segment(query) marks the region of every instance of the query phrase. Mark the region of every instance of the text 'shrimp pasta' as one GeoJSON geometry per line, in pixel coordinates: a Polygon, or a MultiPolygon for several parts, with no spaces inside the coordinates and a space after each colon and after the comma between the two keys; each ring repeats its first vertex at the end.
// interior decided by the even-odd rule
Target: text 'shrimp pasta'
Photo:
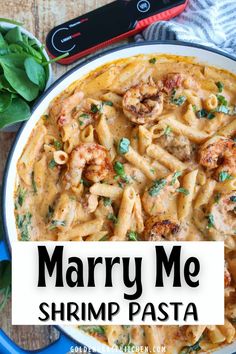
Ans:
{"type": "Polygon", "coordinates": [[[218,323],[223,321],[224,298],[223,289],[223,243],[175,243],[138,242],[134,244],[122,242],[118,248],[110,250],[110,242],[98,243],[77,244],[65,243],[58,245],[54,243],[44,244],[26,243],[32,261],[29,267],[29,259],[22,262],[21,254],[26,251],[21,242],[14,246],[14,286],[13,290],[14,302],[14,310],[13,319],[14,323],[22,322],[23,317],[19,316],[22,307],[21,296],[26,290],[31,296],[32,307],[28,304],[23,321],[44,324],[49,323],[106,324],[112,323],[127,324],[150,324],[154,323],[165,324],[188,324],[218,323]],[[24,266],[24,288],[17,280],[18,274],[24,266]],[[215,258],[215,262],[205,260],[203,256],[210,253],[215,258]],[[220,310],[213,317],[215,305],[220,310]],[[215,280],[210,282],[214,275],[216,270],[218,275],[215,280]],[[208,294],[215,294],[213,302],[208,294]]]}

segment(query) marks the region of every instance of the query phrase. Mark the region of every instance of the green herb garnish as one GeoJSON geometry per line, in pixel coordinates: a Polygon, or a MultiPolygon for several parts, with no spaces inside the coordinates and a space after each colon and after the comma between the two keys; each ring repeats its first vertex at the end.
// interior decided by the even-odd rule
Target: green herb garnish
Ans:
{"type": "Polygon", "coordinates": [[[17,226],[21,234],[21,237],[22,241],[28,241],[29,239],[29,227],[31,223],[32,214],[28,212],[25,214],[18,214],[16,218],[16,220],[17,226]]]}
{"type": "Polygon", "coordinates": [[[215,114],[213,112],[209,112],[207,115],[207,119],[211,120],[211,119],[215,118],[215,114]]]}
{"type": "Polygon", "coordinates": [[[201,350],[200,342],[202,339],[202,335],[197,342],[191,346],[189,346],[183,347],[179,353],[180,354],[188,354],[199,351],[200,350],[201,350]]]}
{"type": "Polygon", "coordinates": [[[101,105],[97,105],[93,103],[91,105],[91,112],[95,114],[101,112],[102,108],[102,106],[101,105]]]}
{"type": "Polygon", "coordinates": [[[224,181],[232,179],[232,177],[227,171],[223,171],[219,173],[219,180],[220,182],[224,182],[224,181]]]}
{"type": "Polygon", "coordinates": [[[23,202],[24,203],[27,191],[20,187],[18,187],[18,193],[17,202],[20,207],[23,206],[23,202]]]}
{"type": "Polygon", "coordinates": [[[112,106],[113,106],[113,102],[111,101],[105,101],[104,100],[103,105],[112,106]]]}
{"type": "Polygon", "coordinates": [[[156,58],[151,58],[149,61],[150,64],[155,64],[157,60],[156,58]]]}
{"type": "Polygon", "coordinates": [[[208,116],[208,112],[204,109],[202,109],[196,112],[196,116],[199,118],[206,118],[208,116]]]}
{"type": "Polygon", "coordinates": [[[167,126],[164,131],[164,135],[167,136],[171,134],[172,130],[170,126],[167,126]]]}
{"type": "Polygon", "coordinates": [[[138,236],[136,232],[134,231],[128,231],[127,235],[129,240],[132,241],[138,241],[138,236]]]}
{"type": "Polygon", "coordinates": [[[91,185],[91,183],[87,180],[84,178],[82,178],[80,182],[82,184],[86,187],[90,187],[91,185]]]}
{"type": "Polygon", "coordinates": [[[54,212],[54,208],[53,207],[49,205],[48,209],[47,218],[50,219],[52,218],[54,212]]]}
{"type": "Polygon", "coordinates": [[[125,138],[121,138],[118,144],[118,152],[121,154],[125,154],[129,151],[130,141],[129,139],[125,138]]]}
{"type": "Polygon", "coordinates": [[[60,226],[64,226],[62,227],[66,226],[66,225],[65,221],[57,220],[51,220],[49,228],[49,230],[52,230],[60,226]]]}
{"type": "Polygon", "coordinates": [[[216,195],[214,197],[214,202],[217,203],[219,202],[221,197],[221,193],[216,193],[216,195]]]}
{"type": "Polygon", "coordinates": [[[61,150],[62,148],[62,143],[60,141],[56,140],[54,142],[54,146],[56,149],[57,150],[61,150]]]}
{"type": "Polygon", "coordinates": [[[185,196],[189,195],[189,190],[185,188],[180,187],[182,188],[177,188],[176,191],[185,195],[185,196]]]}
{"type": "Polygon", "coordinates": [[[104,335],[105,333],[104,327],[102,326],[83,326],[82,328],[84,331],[89,333],[92,334],[104,335]]]}
{"type": "Polygon", "coordinates": [[[103,203],[105,207],[110,206],[111,206],[112,202],[111,198],[105,197],[103,199],[103,203]]]}
{"type": "Polygon", "coordinates": [[[207,217],[208,221],[207,228],[209,229],[215,226],[214,219],[214,218],[213,214],[209,214],[207,217]]]}
{"type": "Polygon", "coordinates": [[[223,93],[222,92],[224,88],[224,84],[223,83],[219,81],[220,82],[216,82],[216,85],[218,88],[219,93],[223,93]]]}
{"type": "Polygon", "coordinates": [[[49,168],[52,169],[57,165],[57,164],[53,158],[49,163],[49,168]]]}
{"type": "Polygon", "coordinates": [[[182,95],[178,97],[175,97],[176,91],[177,90],[173,90],[172,92],[171,99],[170,98],[171,103],[175,105],[180,106],[184,104],[187,98],[185,98],[187,97],[182,95]]]}
{"type": "Polygon", "coordinates": [[[176,182],[179,176],[180,177],[182,174],[182,172],[178,171],[176,171],[173,175],[171,182],[172,187],[176,182]]]}
{"type": "Polygon", "coordinates": [[[156,181],[155,180],[153,184],[148,191],[149,195],[153,197],[154,196],[158,195],[161,190],[163,189],[167,182],[166,179],[160,179],[156,181]]]}
{"type": "Polygon", "coordinates": [[[115,224],[119,223],[118,222],[118,219],[117,218],[113,213],[109,213],[107,217],[109,221],[111,221],[115,224]]]}

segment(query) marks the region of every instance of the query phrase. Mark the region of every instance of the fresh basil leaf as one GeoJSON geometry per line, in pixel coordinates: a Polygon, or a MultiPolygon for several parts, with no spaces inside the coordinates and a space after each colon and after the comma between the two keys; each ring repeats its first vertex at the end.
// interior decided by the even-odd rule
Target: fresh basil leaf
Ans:
{"type": "Polygon", "coordinates": [[[138,236],[136,232],[134,231],[130,231],[132,230],[128,231],[127,235],[129,240],[132,241],[138,241],[138,236]]]}
{"type": "Polygon", "coordinates": [[[224,88],[224,84],[223,83],[219,81],[220,82],[216,82],[216,85],[218,88],[219,93],[223,93],[222,92],[224,88]]]}
{"type": "Polygon", "coordinates": [[[123,139],[120,139],[118,146],[118,152],[121,154],[125,154],[129,151],[130,141],[130,140],[126,138],[121,138],[123,139]]]}
{"type": "Polygon", "coordinates": [[[46,75],[43,67],[35,61],[35,59],[31,57],[27,57],[24,62],[24,66],[26,71],[26,73],[31,82],[32,82],[36,85],[39,86],[40,91],[43,91],[45,87],[46,83],[46,75]]]}
{"type": "Polygon", "coordinates": [[[226,171],[221,171],[219,174],[219,180],[220,182],[224,182],[224,181],[232,179],[232,176],[226,171]]]}
{"type": "Polygon", "coordinates": [[[2,47],[6,47],[7,45],[7,44],[1,32],[0,33],[0,49],[2,47]]]}
{"type": "Polygon", "coordinates": [[[22,47],[25,53],[30,54],[30,56],[32,56],[40,63],[44,62],[43,61],[43,54],[39,51],[38,47],[35,48],[31,46],[28,42],[28,37],[23,35],[23,41],[18,41],[17,44],[22,47]]]}
{"type": "Polygon", "coordinates": [[[17,92],[20,95],[26,100],[28,101],[32,101],[37,97],[39,92],[39,88],[35,84],[30,81],[25,71],[25,70],[22,69],[12,65],[10,62],[8,62],[6,57],[0,57],[0,63],[2,66],[4,73],[6,79],[9,83],[17,92]]]}
{"type": "Polygon", "coordinates": [[[18,122],[21,122],[28,119],[30,116],[30,109],[28,105],[25,101],[20,98],[14,98],[9,106],[5,111],[0,113],[0,129],[18,122]]]}
{"type": "Polygon", "coordinates": [[[11,29],[10,29],[5,36],[5,39],[9,44],[19,42],[17,41],[22,41],[22,35],[19,27],[15,27],[11,29]]]}
{"type": "Polygon", "coordinates": [[[165,186],[167,182],[166,179],[161,179],[154,181],[154,183],[153,184],[148,191],[149,195],[153,197],[153,196],[157,196],[160,192],[165,186]]]}
{"type": "Polygon", "coordinates": [[[202,109],[196,112],[196,116],[199,118],[206,118],[208,116],[208,112],[204,109],[202,109]]]}
{"type": "Polygon", "coordinates": [[[12,101],[12,94],[8,92],[1,92],[0,95],[0,113],[5,111],[10,105],[12,101]]]}
{"type": "Polygon", "coordinates": [[[181,193],[185,195],[185,196],[189,195],[189,190],[185,188],[181,187],[182,188],[178,188],[175,190],[179,193],[181,193]]]}

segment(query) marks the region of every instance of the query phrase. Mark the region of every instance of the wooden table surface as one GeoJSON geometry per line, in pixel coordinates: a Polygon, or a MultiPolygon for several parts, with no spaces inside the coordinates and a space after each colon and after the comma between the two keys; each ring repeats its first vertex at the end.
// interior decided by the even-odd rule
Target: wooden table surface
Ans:
{"type": "MultiPolygon", "coordinates": [[[[11,18],[23,23],[25,28],[31,32],[44,43],[46,35],[50,29],[59,24],[105,4],[111,2],[111,0],[10,0],[8,1],[0,1],[1,5],[0,18],[11,18]]],[[[0,315],[0,327],[18,344],[23,348],[32,350],[44,347],[56,339],[58,335],[57,331],[52,326],[11,326],[11,302],[10,300],[5,309],[0,315]]],[[[15,135],[14,133],[4,133],[0,132],[0,180],[2,180],[3,173],[6,160],[9,150],[15,135]]],[[[62,66],[58,64],[53,64],[54,79],[59,77],[74,65],[62,66]]]]}

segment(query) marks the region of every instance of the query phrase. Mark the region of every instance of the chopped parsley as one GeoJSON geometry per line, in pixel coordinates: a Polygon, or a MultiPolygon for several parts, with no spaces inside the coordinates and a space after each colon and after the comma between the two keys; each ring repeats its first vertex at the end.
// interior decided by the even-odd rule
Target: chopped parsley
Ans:
{"type": "Polygon", "coordinates": [[[155,169],[153,168],[151,168],[150,171],[152,174],[155,174],[155,169]]]}
{"type": "Polygon", "coordinates": [[[228,102],[224,96],[222,95],[217,94],[218,103],[218,107],[216,108],[216,112],[218,112],[222,113],[227,114],[229,113],[228,102]]]}
{"type": "Polygon", "coordinates": [[[80,181],[80,183],[84,185],[86,187],[90,187],[91,185],[89,181],[84,178],[83,177],[80,181]]]}
{"type": "Polygon", "coordinates": [[[231,201],[236,203],[236,194],[235,196],[231,196],[230,198],[230,202],[231,201]]]}
{"type": "Polygon", "coordinates": [[[162,189],[163,189],[167,182],[166,179],[161,179],[154,181],[154,183],[153,184],[148,191],[149,195],[153,197],[153,196],[157,196],[162,189]]]}
{"type": "Polygon", "coordinates": [[[129,178],[125,173],[124,167],[123,163],[122,163],[118,161],[116,161],[114,165],[114,169],[117,175],[117,176],[121,177],[123,181],[127,183],[129,182],[129,178]]]}
{"type": "Polygon", "coordinates": [[[54,208],[50,205],[49,204],[48,209],[47,218],[50,219],[52,218],[54,212],[54,208]]]}
{"type": "Polygon", "coordinates": [[[129,240],[132,241],[138,241],[138,236],[136,232],[134,231],[130,231],[132,230],[128,231],[127,235],[129,240]]]}
{"type": "Polygon", "coordinates": [[[221,197],[221,193],[216,193],[216,195],[214,197],[214,202],[217,203],[218,203],[221,197]]]}
{"type": "Polygon", "coordinates": [[[208,221],[207,228],[209,229],[215,226],[214,219],[214,218],[213,214],[209,214],[207,217],[208,221]]]}
{"type": "Polygon", "coordinates": [[[25,200],[26,194],[27,193],[26,190],[25,190],[19,186],[18,188],[18,192],[17,203],[20,207],[22,206],[25,200]]]}
{"type": "Polygon", "coordinates": [[[193,111],[196,112],[197,110],[197,106],[196,105],[192,105],[193,111]]]}
{"type": "Polygon", "coordinates": [[[202,110],[198,110],[196,113],[196,116],[199,118],[206,118],[208,116],[208,112],[204,109],[200,109],[202,110]]]}
{"type": "Polygon", "coordinates": [[[60,141],[56,140],[54,142],[54,146],[56,149],[57,150],[61,150],[62,148],[62,143],[60,141]]]}
{"type": "Polygon", "coordinates": [[[79,116],[80,120],[79,118],[79,124],[80,126],[84,125],[84,119],[89,119],[90,117],[90,115],[86,113],[84,113],[79,116]]]}
{"type": "Polygon", "coordinates": [[[188,354],[199,351],[200,350],[201,350],[200,342],[202,339],[202,335],[197,342],[191,346],[186,346],[181,349],[179,353],[180,354],[188,354]]]}
{"type": "Polygon", "coordinates": [[[111,198],[105,197],[103,199],[103,203],[105,207],[110,206],[111,206],[112,202],[111,198]]]}
{"type": "Polygon", "coordinates": [[[232,177],[227,171],[223,171],[219,173],[219,181],[222,182],[227,181],[225,180],[230,180],[232,177]]]}
{"type": "Polygon", "coordinates": [[[185,195],[185,196],[189,195],[189,190],[185,188],[180,187],[182,188],[177,188],[176,191],[185,195]]]}
{"type": "Polygon", "coordinates": [[[178,171],[176,171],[173,175],[171,182],[172,187],[176,182],[179,176],[180,177],[182,174],[182,172],[178,171]]]}
{"type": "Polygon", "coordinates": [[[153,59],[152,57],[149,61],[150,64],[155,64],[157,60],[154,56],[153,59]]]}
{"type": "Polygon", "coordinates": [[[118,145],[118,152],[121,154],[125,154],[129,151],[130,141],[129,139],[125,138],[121,138],[118,145]]]}
{"type": "Polygon", "coordinates": [[[34,193],[35,195],[37,192],[37,188],[36,183],[34,177],[34,172],[32,172],[32,185],[34,193]]]}
{"type": "Polygon", "coordinates": [[[114,165],[114,169],[118,176],[124,176],[125,174],[124,166],[123,163],[122,163],[118,161],[116,161],[114,165]]]}
{"type": "Polygon", "coordinates": [[[49,163],[49,168],[52,169],[57,165],[57,164],[53,158],[49,163]]]}
{"type": "Polygon", "coordinates": [[[83,326],[82,328],[84,331],[89,333],[92,334],[104,335],[105,333],[104,327],[102,326],[83,326]]]}
{"type": "Polygon", "coordinates": [[[31,223],[32,214],[28,212],[25,214],[18,214],[16,218],[16,220],[17,226],[21,234],[21,237],[22,241],[28,241],[29,239],[29,226],[31,223]]]}
{"type": "Polygon", "coordinates": [[[112,106],[113,106],[113,102],[111,101],[105,101],[104,100],[103,105],[112,106]]]}
{"type": "Polygon", "coordinates": [[[109,213],[107,217],[109,221],[112,221],[114,223],[112,224],[117,224],[118,223],[118,219],[117,218],[113,213],[109,213]]]}
{"type": "Polygon", "coordinates": [[[216,85],[218,88],[219,93],[223,93],[222,92],[224,88],[224,84],[223,83],[219,81],[220,82],[216,82],[216,85]]]}
{"type": "Polygon", "coordinates": [[[100,106],[93,103],[91,105],[91,112],[95,114],[101,112],[102,108],[101,104],[100,106]]]}
{"type": "Polygon", "coordinates": [[[66,226],[66,225],[65,221],[61,220],[63,221],[59,220],[52,220],[50,223],[49,230],[52,230],[60,226],[64,226],[62,227],[66,226]]]}
{"type": "Polygon", "coordinates": [[[180,95],[182,96],[176,97],[175,98],[176,90],[173,90],[172,92],[171,99],[171,103],[175,105],[180,106],[184,104],[187,98],[185,97],[187,96],[180,95]]]}
{"type": "Polygon", "coordinates": [[[213,112],[209,112],[207,115],[207,119],[211,120],[211,119],[215,118],[215,114],[213,112]]]}
{"type": "Polygon", "coordinates": [[[170,126],[167,126],[164,131],[164,135],[167,136],[171,134],[172,130],[170,126]]]}

